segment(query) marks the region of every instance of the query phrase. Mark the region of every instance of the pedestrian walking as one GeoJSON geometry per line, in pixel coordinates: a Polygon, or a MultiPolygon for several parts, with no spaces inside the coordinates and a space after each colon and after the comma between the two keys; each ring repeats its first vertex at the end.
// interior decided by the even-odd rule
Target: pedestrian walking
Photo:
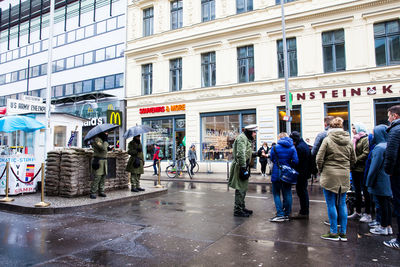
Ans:
{"type": "Polygon", "coordinates": [[[388,112],[388,120],[391,124],[387,130],[388,134],[387,144],[387,148],[385,154],[384,168],[386,173],[390,176],[391,186],[393,197],[392,202],[394,211],[396,215],[398,228],[397,237],[389,241],[385,241],[384,244],[389,247],[397,249],[400,249],[400,105],[389,107],[388,112]]]}
{"type": "Polygon", "coordinates": [[[373,131],[373,142],[375,146],[371,153],[371,161],[366,181],[366,185],[370,194],[376,196],[380,208],[378,209],[380,220],[379,219],[380,225],[377,225],[370,230],[371,233],[379,235],[387,235],[393,233],[391,226],[391,219],[392,212],[390,202],[392,194],[389,175],[384,172],[384,156],[387,145],[387,125],[377,125],[373,131]]]}
{"type": "Polygon", "coordinates": [[[347,225],[346,193],[350,188],[350,168],[354,165],[356,160],[353,145],[351,142],[349,133],[343,130],[343,118],[337,117],[331,120],[327,136],[322,143],[316,157],[316,161],[318,169],[321,174],[320,181],[326,201],[330,227],[330,231],[326,234],[321,235],[322,239],[338,241],[347,241],[346,231],[347,225]],[[338,214],[339,218],[340,229],[338,229],[338,214]],[[337,208],[335,203],[338,203],[337,208]]]}
{"type": "Polygon", "coordinates": [[[90,199],[96,199],[97,192],[100,197],[106,197],[106,194],[104,193],[105,187],[104,189],[105,178],[108,174],[107,161],[107,154],[109,149],[108,136],[108,132],[102,132],[94,138],[91,144],[92,148],[94,152],[93,154],[92,165],[93,181],[91,185],[90,194],[90,199]]]}
{"type": "Polygon", "coordinates": [[[190,171],[193,176],[194,174],[193,170],[196,165],[197,158],[196,149],[195,145],[193,143],[190,147],[188,154],[188,156],[191,167],[190,171]]]}
{"type": "Polygon", "coordinates": [[[131,185],[131,191],[134,192],[145,191],[145,189],[141,188],[140,185],[140,177],[144,172],[144,167],[143,169],[144,161],[143,150],[142,145],[140,141],[141,135],[137,135],[133,137],[133,139],[129,142],[128,147],[128,153],[130,157],[127,164],[126,171],[130,172],[131,174],[131,179],[130,177],[131,185]]]}
{"type": "Polygon", "coordinates": [[[157,175],[158,174],[157,170],[158,162],[161,160],[159,154],[160,156],[160,147],[155,144],[154,143],[153,152],[154,150],[153,159],[153,167],[154,171],[153,175],[157,175]]]}
{"type": "Polygon", "coordinates": [[[364,125],[360,123],[353,123],[352,126],[353,140],[353,144],[356,155],[356,162],[351,171],[352,173],[352,180],[354,187],[356,195],[356,211],[351,215],[349,215],[349,219],[359,219],[360,222],[364,222],[369,223],[372,221],[371,212],[371,208],[372,204],[370,195],[366,186],[365,187],[364,172],[369,152],[369,147],[368,136],[367,131],[364,125]],[[365,212],[361,215],[362,203],[363,203],[362,199],[364,196],[364,200],[365,212]]]}
{"type": "Polygon", "coordinates": [[[292,185],[288,183],[284,182],[280,180],[280,171],[278,165],[278,160],[280,165],[287,165],[293,168],[299,161],[297,153],[292,140],[287,133],[283,132],[278,135],[278,140],[277,144],[271,150],[270,155],[271,159],[274,163],[271,176],[273,196],[276,209],[276,215],[269,220],[272,222],[280,222],[289,221],[289,217],[291,213],[292,205],[292,194],[291,189],[292,185]],[[283,200],[283,204],[282,206],[281,193],[283,200]]]}
{"type": "Polygon", "coordinates": [[[243,132],[236,138],[233,144],[233,159],[230,170],[230,175],[228,185],[236,190],[235,191],[234,216],[241,217],[248,217],[254,212],[246,208],[245,201],[245,197],[247,192],[248,186],[248,180],[250,176],[250,164],[252,161],[253,156],[252,147],[252,141],[256,138],[257,126],[253,124],[245,127],[243,132]]]}
{"type": "Polygon", "coordinates": [[[261,165],[261,170],[262,176],[266,176],[266,167],[268,162],[269,154],[269,149],[268,144],[267,142],[263,142],[262,146],[259,148],[258,153],[259,161],[261,165]]]}
{"type": "Polygon", "coordinates": [[[295,169],[299,174],[297,179],[296,190],[297,194],[299,198],[300,206],[300,210],[298,214],[293,218],[298,219],[307,219],[309,215],[309,201],[308,188],[307,190],[308,184],[308,180],[311,175],[311,171],[310,167],[312,166],[311,161],[311,152],[308,146],[305,141],[301,138],[300,133],[294,130],[290,135],[290,137],[293,141],[299,159],[299,163],[295,165],[295,169]]]}

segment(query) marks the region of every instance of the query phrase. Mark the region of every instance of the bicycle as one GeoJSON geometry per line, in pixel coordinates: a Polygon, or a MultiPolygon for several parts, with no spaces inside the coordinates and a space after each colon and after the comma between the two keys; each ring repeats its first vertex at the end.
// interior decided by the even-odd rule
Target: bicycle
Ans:
{"type": "Polygon", "coordinates": [[[190,163],[189,165],[186,161],[186,158],[181,158],[183,159],[179,159],[175,162],[177,163],[176,165],[173,163],[166,168],[166,173],[167,177],[172,178],[177,178],[177,177],[182,175],[185,172],[187,172],[191,180],[194,177],[190,171],[190,163]]]}

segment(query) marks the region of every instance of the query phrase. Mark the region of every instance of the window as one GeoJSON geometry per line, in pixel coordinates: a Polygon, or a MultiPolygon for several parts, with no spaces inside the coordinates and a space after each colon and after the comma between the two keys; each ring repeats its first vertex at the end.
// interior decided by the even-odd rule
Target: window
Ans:
{"type": "Polygon", "coordinates": [[[326,103],[324,104],[325,110],[325,117],[328,116],[340,117],[344,120],[343,125],[344,130],[347,131],[349,130],[349,103],[347,102],[339,102],[335,103],[326,103]]]}
{"type": "Polygon", "coordinates": [[[76,55],[75,58],[75,67],[78,67],[83,65],[83,56],[81,53],[80,55],[76,55]]]}
{"type": "Polygon", "coordinates": [[[376,60],[376,66],[383,66],[400,64],[400,20],[395,20],[393,21],[379,23],[374,25],[375,50],[376,60]]]}
{"type": "Polygon", "coordinates": [[[323,56],[324,64],[324,73],[340,71],[346,69],[345,52],[345,42],[344,29],[332,31],[322,33],[323,56]]]}
{"type": "Polygon", "coordinates": [[[65,66],[64,68],[64,63],[65,63],[64,59],[60,59],[62,60],[57,60],[53,66],[53,71],[57,72],[60,71],[64,70],[65,66]]]}
{"type": "Polygon", "coordinates": [[[19,80],[23,80],[27,78],[27,74],[26,76],[27,72],[27,70],[25,69],[23,69],[19,71],[19,80]]]}
{"type": "Polygon", "coordinates": [[[74,92],[73,84],[71,82],[70,84],[66,84],[65,89],[65,95],[72,95],[74,92]]]}
{"type": "Polygon", "coordinates": [[[85,80],[87,81],[83,81],[83,91],[84,93],[89,92],[93,91],[92,90],[92,80],[85,80]]]}
{"type": "Polygon", "coordinates": [[[0,76],[0,85],[7,83],[6,82],[6,76],[7,75],[3,74],[1,75],[0,76]]]}
{"type": "Polygon", "coordinates": [[[110,89],[115,88],[115,76],[113,75],[111,76],[109,76],[105,77],[105,89],[110,89]]]}
{"type": "Polygon", "coordinates": [[[103,90],[104,88],[104,77],[100,78],[95,79],[95,90],[103,90]]]}
{"type": "Polygon", "coordinates": [[[59,97],[63,96],[63,85],[57,85],[59,86],[54,86],[53,89],[53,93],[52,97],[59,97]]]}
{"type": "Polygon", "coordinates": [[[99,49],[97,50],[96,51],[95,57],[96,62],[99,62],[105,60],[105,49],[99,49]]]}
{"type": "Polygon", "coordinates": [[[204,22],[208,21],[216,19],[215,18],[215,0],[201,0],[202,16],[202,21],[204,22]]]}
{"type": "MultiPolygon", "coordinates": [[[[301,130],[301,106],[299,105],[294,105],[290,112],[290,116],[292,117],[291,126],[291,131],[298,131],[299,133],[303,132],[301,130]]],[[[285,107],[278,107],[278,119],[279,123],[278,128],[278,133],[283,132],[287,132],[286,124],[286,120],[283,120],[286,115],[286,111],[285,107]]]]}
{"type": "Polygon", "coordinates": [[[183,25],[183,1],[181,0],[174,0],[176,1],[171,1],[171,30],[181,28],[183,25]]]}
{"type": "Polygon", "coordinates": [[[254,10],[253,9],[253,0],[236,0],[236,4],[237,14],[246,12],[254,10]]]}
{"type": "Polygon", "coordinates": [[[14,71],[16,72],[12,72],[11,75],[11,82],[14,82],[18,80],[18,71],[14,71]]]}
{"type": "Polygon", "coordinates": [[[151,127],[154,131],[148,134],[143,135],[143,150],[146,160],[152,160],[153,153],[153,144],[157,144],[160,148],[165,159],[169,160],[173,160],[174,146],[174,137],[173,118],[164,118],[162,119],[149,119],[143,120],[143,124],[151,127]]]}
{"type": "Polygon", "coordinates": [[[400,98],[398,97],[399,98],[380,99],[376,99],[374,100],[375,108],[375,125],[384,124],[384,125],[388,125],[387,109],[392,106],[396,105],[400,105],[400,98]]]}
{"type": "Polygon", "coordinates": [[[249,45],[251,46],[246,46],[237,48],[238,59],[238,72],[239,78],[238,76],[239,83],[245,82],[249,82],[254,81],[254,50],[253,45],[249,45]]]}
{"type": "Polygon", "coordinates": [[[66,69],[69,69],[74,67],[74,57],[72,56],[73,57],[68,57],[66,60],[66,69]]]}
{"type": "Polygon", "coordinates": [[[117,74],[115,77],[115,87],[117,88],[119,87],[123,87],[124,82],[124,78],[123,74],[117,74]]]}
{"type": "Polygon", "coordinates": [[[232,160],[233,156],[232,155],[233,144],[235,139],[242,131],[245,126],[256,123],[256,114],[255,110],[247,110],[243,111],[238,111],[214,113],[201,114],[201,160],[232,160]]]}
{"type": "Polygon", "coordinates": [[[43,63],[45,64],[41,64],[40,67],[40,75],[46,75],[47,73],[47,63],[43,63]]]}
{"type": "Polygon", "coordinates": [[[178,91],[182,89],[182,60],[183,59],[180,58],[176,59],[170,60],[170,87],[171,91],[178,91]]]}
{"type": "MultiPolygon", "coordinates": [[[[297,76],[297,55],[296,38],[289,38],[291,39],[286,39],[287,48],[288,64],[288,71],[289,75],[287,76],[292,77],[297,76]]],[[[284,76],[284,63],[283,44],[283,40],[278,40],[277,42],[278,64],[279,78],[285,77],[284,76]]]]}
{"type": "Polygon", "coordinates": [[[206,87],[215,86],[216,82],[216,65],[215,52],[210,52],[201,55],[201,62],[202,82],[202,87],[206,87]]]}
{"type": "Polygon", "coordinates": [[[110,59],[115,58],[115,46],[111,46],[113,47],[107,47],[106,50],[106,59],[110,59]]]}
{"type": "Polygon", "coordinates": [[[66,126],[55,126],[54,129],[54,147],[64,147],[66,144],[66,126]]]}
{"type": "Polygon", "coordinates": [[[40,75],[40,66],[33,66],[35,67],[31,67],[30,70],[30,75],[29,75],[31,78],[36,77],[40,75]]]}
{"type": "Polygon", "coordinates": [[[142,65],[142,95],[148,95],[152,94],[152,64],[145,64],[147,65],[142,65]]]}
{"type": "MultiPolygon", "coordinates": [[[[297,0],[284,0],[284,3],[287,3],[292,2],[297,0]]],[[[281,1],[280,0],[276,0],[276,4],[281,4],[281,1]]]]}
{"type": "Polygon", "coordinates": [[[88,52],[84,54],[84,65],[91,64],[93,61],[93,52],[88,52]]]}
{"type": "Polygon", "coordinates": [[[153,22],[154,14],[153,7],[151,7],[144,10],[143,11],[143,36],[148,36],[153,34],[153,22]]]}
{"type": "Polygon", "coordinates": [[[124,45],[122,44],[116,46],[116,52],[117,50],[116,54],[116,57],[123,57],[124,55],[124,45]]]}
{"type": "Polygon", "coordinates": [[[82,86],[82,82],[81,81],[79,82],[75,82],[74,84],[74,88],[75,94],[81,94],[83,90],[82,86]]]}

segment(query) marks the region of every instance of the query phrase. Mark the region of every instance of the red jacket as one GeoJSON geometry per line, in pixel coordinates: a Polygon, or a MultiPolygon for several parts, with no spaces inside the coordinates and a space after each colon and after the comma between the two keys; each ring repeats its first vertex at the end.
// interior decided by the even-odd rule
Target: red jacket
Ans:
{"type": "Polygon", "coordinates": [[[156,146],[155,148],[155,152],[153,156],[153,160],[160,160],[159,155],[160,151],[160,147],[156,146]]]}

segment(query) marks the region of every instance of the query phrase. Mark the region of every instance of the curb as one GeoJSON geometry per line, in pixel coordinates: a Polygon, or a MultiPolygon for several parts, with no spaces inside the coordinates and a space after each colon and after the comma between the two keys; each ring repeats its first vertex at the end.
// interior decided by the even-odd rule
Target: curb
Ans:
{"type": "MultiPolygon", "coordinates": [[[[224,184],[228,184],[228,181],[226,180],[221,180],[223,179],[218,180],[204,179],[200,180],[192,179],[170,178],[166,178],[164,179],[160,179],[161,182],[182,182],[201,183],[209,183],[224,184]]],[[[249,184],[263,185],[267,185],[272,184],[271,182],[267,181],[249,181],[249,184]]],[[[141,180],[152,181],[157,182],[158,180],[159,179],[151,178],[141,178],[141,180]]]]}
{"type": "Polygon", "coordinates": [[[78,211],[86,210],[91,208],[95,208],[117,203],[122,203],[130,201],[139,201],[159,196],[167,193],[168,189],[166,188],[158,191],[154,192],[145,193],[140,195],[136,195],[120,198],[109,200],[88,204],[78,206],[60,207],[30,207],[19,205],[15,205],[8,203],[0,202],[0,211],[8,211],[25,214],[48,215],[62,214],[71,213],[78,211]]]}

